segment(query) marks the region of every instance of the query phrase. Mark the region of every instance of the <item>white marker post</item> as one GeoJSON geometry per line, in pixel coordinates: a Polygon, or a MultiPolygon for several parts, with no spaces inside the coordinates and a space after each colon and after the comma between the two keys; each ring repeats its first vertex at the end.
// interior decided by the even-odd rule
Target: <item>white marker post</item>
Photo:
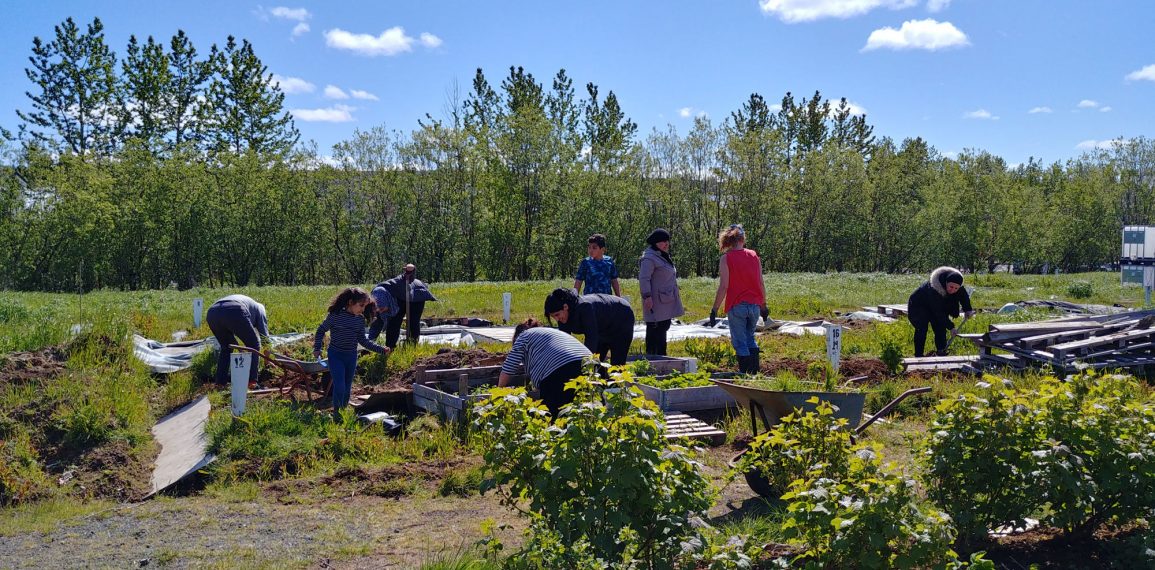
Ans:
{"type": "Polygon", "coordinates": [[[246,352],[235,352],[230,356],[231,384],[231,408],[234,416],[242,416],[245,410],[250,371],[252,364],[252,353],[246,352]]]}
{"type": "Polygon", "coordinates": [[[842,327],[836,324],[826,323],[822,326],[826,329],[827,351],[827,355],[832,367],[834,373],[838,373],[840,362],[842,327]]]}
{"type": "Polygon", "coordinates": [[[512,296],[511,292],[504,292],[502,295],[503,317],[503,323],[508,324],[510,320],[511,316],[511,306],[512,296]]]}
{"type": "Polygon", "coordinates": [[[198,328],[201,326],[203,309],[203,298],[195,298],[192,305],[194,328],[198,328]]]}

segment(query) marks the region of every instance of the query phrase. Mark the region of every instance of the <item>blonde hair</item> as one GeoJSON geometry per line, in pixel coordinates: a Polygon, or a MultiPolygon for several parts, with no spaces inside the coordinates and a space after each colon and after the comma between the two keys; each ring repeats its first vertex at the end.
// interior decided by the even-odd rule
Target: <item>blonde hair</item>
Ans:
{"type": "Polygon", "coordinates": [[[719,233],[718,240],[719,249],[724,252],[741,242],[745,242],[745,235],[744,230],[740,224],[733,224],[728,228],[723,230],[719,233]]]}

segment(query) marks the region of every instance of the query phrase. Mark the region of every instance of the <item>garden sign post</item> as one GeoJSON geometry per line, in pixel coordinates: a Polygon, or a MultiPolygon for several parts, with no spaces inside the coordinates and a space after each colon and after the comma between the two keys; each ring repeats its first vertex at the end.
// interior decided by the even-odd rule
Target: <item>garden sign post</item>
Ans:
{"type": "Polygon", "coordinates": [[[201,326],[203,307],[203,298],[195,298],[192,305],[193,315],[194,328],[198,328],[201,326]]]}
{"type": "Polygon", "coordinates": [[[837,374],[839,370],[841,346],[842,327],[838,324],[824,323],[823,326],[826,330],[827,351],[827,355],[832,367],[833,372],[837,374]]]}
{"type": "Polygon", "coordinates": [[[230,356],[231,386],[231,408],[234,416],[242,416],[245,410],[246,400],[252,360],[252,353],[246,352],[235,352],[230,356]]]}
{"type": "Polygon", "coordinates": [[[503,323],[508,324],[511,317],[511,300],[512,296],[510,292],[505,292],[502,294],[503,316],[503,323]]]}

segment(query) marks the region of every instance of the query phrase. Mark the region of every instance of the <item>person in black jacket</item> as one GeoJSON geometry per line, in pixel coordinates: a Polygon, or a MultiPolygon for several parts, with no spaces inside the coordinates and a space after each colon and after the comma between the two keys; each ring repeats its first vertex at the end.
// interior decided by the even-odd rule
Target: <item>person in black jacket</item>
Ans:
{"type": "Polygon", "coordinates": [[[635,317],[631,305],[624,298],[603,294],[578,295],[575,289],[557,288],[545,299],[544,310],[547,319],[557,320],[559,330],[573,334],[584,334],[584,344],[591,352],[599,355],[599,359],[604,361],[608,353],[612,365],[624,365],[632,341],[635,317]]]}
{"type": "MultiPolygon", "coordinates": [[[[417,266],[407,263],[402,274],[377,284],[374,289],[383,288],[391,294],[396,302],[397,310],[379,313],[370,325],[368,335],[369,340],[376,340],[384,328],[386,335],[385,345],[391,349],[395,348],[399,339],[402,322],[408,314],[406,342],[416,344],[420,335],[420,320],[425,302],[438,300],[431,294],[427,285],[415,277],[417,266]],[[405,297],[408,288],[408,299],[405,297]]],[[[379,302],[377,306],[384,306],[379,302]]]]}
{"type": "Polygon", "coordinates": [[[930,278],[911,294],[908,300],[908,317],[915,331],[914,340],[915,357],[923,357],[928,327],[933,328],[936,354],[942,356],[946,354],[947,340],[947,332],[959,334],[951,318],[960,316],[960,307],[968,318],[974,313],[967,291],[963,286],[963,274],[954,268],[944,266],[936,269],[931,273],[930,278]]]}

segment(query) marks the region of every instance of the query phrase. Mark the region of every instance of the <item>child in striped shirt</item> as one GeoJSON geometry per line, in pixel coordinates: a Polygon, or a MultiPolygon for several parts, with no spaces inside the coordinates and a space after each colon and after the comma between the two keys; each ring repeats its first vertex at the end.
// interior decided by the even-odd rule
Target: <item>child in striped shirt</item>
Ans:
{"type": "Polygon", "coordinates": [[[314,356],[320,359],[325,333],[329,332],[328,362],[332,381],[333,418],[339,420],[341,411],[348,405],[358,357],[357,352],[358,344],[372,351],[387,355],[391,350],[370,340],[366,334],[366,307],[372,304],[369,294],[361,288],[351,287],[345,289],[331,300],[326,318],[316,331],[314,342],[314,356]]]}

